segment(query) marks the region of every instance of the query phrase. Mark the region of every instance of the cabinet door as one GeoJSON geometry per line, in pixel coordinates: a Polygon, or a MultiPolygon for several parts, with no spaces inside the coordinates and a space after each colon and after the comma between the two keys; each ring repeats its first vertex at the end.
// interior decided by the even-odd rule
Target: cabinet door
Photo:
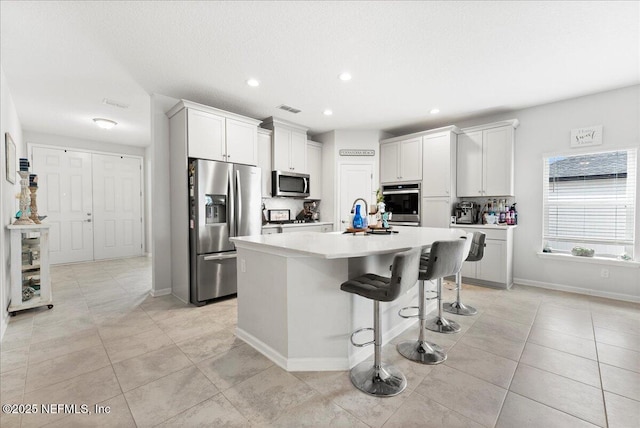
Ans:
{"type": "Polygon", "coordinates": [[[321,232],[323,233],[332,232],[333,230],[333,226],[331,225],[322,225],[321,228],[321,232]]]}
{"type": "Polygon", "coordinates": [[[291,171],[290,158],[290,154],[291,130],[278,127],[273,130],[273,144],[272,149],[273,169],[281,171],[291,171]]]}
{"type": "Polygon", "coordinates": [[[263,198],[271,196],[271,169],[272,171],[271,161],[272,139],[270,134],[259,132],[258,135],[258,165],[261,169],[262,187],[261,193],[263,198]]]}
{"type": "Polygon", "coordinates": [[[389,182],[396,182],[400,179],[398,171],[399,167],[399,158],[398,154],[399,150],[399,142],[394,142],[390,143],[384,143],[380,145],[380,180],[382,183],[389,182]]]}
{"type": "Polygon", "coordinates": [[[451,187],[451,138],[449,133],[423,137],[422,158],[423,183],[422,188],[422,197],[428,197],[449,196],[451,187]]]}
{"type": "Polygon", "coordinates": [[[483,166],[483,131],[475,131],[477,132],[466,133],[458,135],[457,152],[457,197],[476,197],[483,196],[482,190],[483,166]]]}
{"type": "Polygon", "coordinates": [[[281,228],[276,228],[270,227],[272,228],[262,228],[262,233],[263,235],[270,234],[276,234],[280,233],[281,228]]]}
{"type": "Polygon", "coordinates": [[[257,126],[247,123],[231,119],[226,119],[226,137],[227,161],[231,162],[257,166],[258,158],[257,135],[257,126]]]}
{"type": "Polygon", "coordinates": [[[504,284],[506,283],[506,263],[507,259],[506,248],[506,241],[498,240],[492,240],[488,239],[484,242],[486,243],[483,259],[477,263],[477,278],[483,280],[496,282],[504,284]]]}
{"type": "Polygon", "coordinates": [[[483,131],[483,171],[484,195],[491,196],[513,196],[514,192],[513,179],[514,173],[513,169],[514,157],[514,130],[512,126],[506,126],[498,128],[490,129],[483,131]]]}
{"type": "Polygon", "coordinates": [[[198,111],[189,108],[187,116],[188,156],[190,157],[222,161],[226,160],[225,139],[225,118],[208,113],[198,111]]]}
{"type": "Polygon", "coordinates": [[[464,262],[461,269],[461,273],[463,278],[471,278],[476,279],[477,277],[477,262],[464,262]]]}
{"type": "Polygon", "coordinates": [[[420,227],[431,227],[448,228],[450,223],[451,211],[451,203],[449,198],[422,198],[421,215],[421,220],[420,227]]]}
{"type": "Polygon", "coordinates": [[[307,173],[307,138],[306,133],[293,130],[290,135],[290,161],[291,171],[298,173],[307,173]]]}
{"type": "Polygon", "coordinates": [[[402,181],[422,181],[422,137],[403,141],[400,144],[400,166],[399,175],[402,181]]]}
{"type": "Polygon", "coordinates": [[[310,176],[310,194],[308,199],[322,199],[322,145],[319,143],[308,141],[307,144],[307,171],[310,176]]]}

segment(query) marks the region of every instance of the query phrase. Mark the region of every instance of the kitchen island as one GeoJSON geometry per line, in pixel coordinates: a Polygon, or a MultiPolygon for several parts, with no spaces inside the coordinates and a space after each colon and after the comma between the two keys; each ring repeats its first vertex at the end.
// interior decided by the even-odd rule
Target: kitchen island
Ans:
{"type": "MultiPolygon", "coordinates": [[[[355,329],[373,326],[372,302],[365,298],[341,291],[340,284],[350,278],[369,272],[388,276],[394,253],[417,247],[428,248],[434,241],[460,238],[464,233],[461,229],[405,227],[393,227],[396,233],[377,235],[307,232],[292,234],[274,234],[231,238],[237,248],[238,306],[237,336],[249,344],[287,371],[347,370],[373,353],[373,347],[354,348],[348,338],[355,329]]],[[[417,305],[417,286],[394,301],[381,304],[382,337],[385,343],[415,323],[415,319],[405,319],[398,316],[398,309],[406,306],[417,305]]],[[[367,333],[362,333],[363,340],[369,340],[367,333]]]]}

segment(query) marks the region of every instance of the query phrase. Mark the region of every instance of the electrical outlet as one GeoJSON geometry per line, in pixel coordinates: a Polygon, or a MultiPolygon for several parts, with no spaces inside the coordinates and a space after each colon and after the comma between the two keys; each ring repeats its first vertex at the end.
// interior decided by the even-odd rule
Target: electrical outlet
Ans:
{"type": "Polygon", "coordinates": [[[601,269],[601,277],[604,278],[608,278],[609,276],[609,270],[607,269],[601,269]]]}

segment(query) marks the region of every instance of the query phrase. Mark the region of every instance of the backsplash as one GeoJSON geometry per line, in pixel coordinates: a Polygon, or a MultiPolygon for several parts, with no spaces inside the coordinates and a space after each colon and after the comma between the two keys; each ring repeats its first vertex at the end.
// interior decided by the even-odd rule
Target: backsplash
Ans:
{"type": "MultiPolygon", "coordinates": [[[[262,201],[265,206],[264,214],[267,216],[267,210],[272,209],[286,209],[290,210],[290,218],[295,219],[298,214],[303,210],[303,204],[306,200],[305,199],[283,198],[262,198],[262,201]]],[[[321,206],[320,204],[320,220],[322,219],[321,206]]]]}

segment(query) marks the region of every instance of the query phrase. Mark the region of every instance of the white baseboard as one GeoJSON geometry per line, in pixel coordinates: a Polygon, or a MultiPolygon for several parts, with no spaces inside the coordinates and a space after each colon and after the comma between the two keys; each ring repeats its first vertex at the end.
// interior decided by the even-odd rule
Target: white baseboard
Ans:
{"type": "Polygon", "coordinates": [[[153,297],[158,297],[162,296],[169,295],[172,293],[172,289],[170,288],[163,288],[165,289],[155,290],[152,289],[149,294],[153,297]]]}
{"type": "Polygon", "coordinates": [[[10,315],[7,313],[4,314],[6,315],[0,324],[0,342],[1,342],[7,329],[10,315]]]}
{"type": "MultiPolygon", "coordinates": [[[[348,370],[354,366],[370,357],[373,353],[373,346],[369,347],[361,348],[352,354],[343,358],[287,358],[271,347],[249,333],[237,327],[236,332],[236,336],[253,347],[280,367],[287,371],[343,371],[348,370]]],[[[389,343],[394,338],[416,323],[418,319],[408,319],[403,321],[382,335],[383,344],[389,343]]]]}
{"type": "Polygon", "coordinates": [[[607,298],[624,301],[640,303],[640,297],[625,294],[609,292],[607,291],[594,290],[586,288],[576,287],[560,284],[550,283],[517,278],[514,278],[514,283],[529,286],[561,291],[592,296],[607,298]]]}

